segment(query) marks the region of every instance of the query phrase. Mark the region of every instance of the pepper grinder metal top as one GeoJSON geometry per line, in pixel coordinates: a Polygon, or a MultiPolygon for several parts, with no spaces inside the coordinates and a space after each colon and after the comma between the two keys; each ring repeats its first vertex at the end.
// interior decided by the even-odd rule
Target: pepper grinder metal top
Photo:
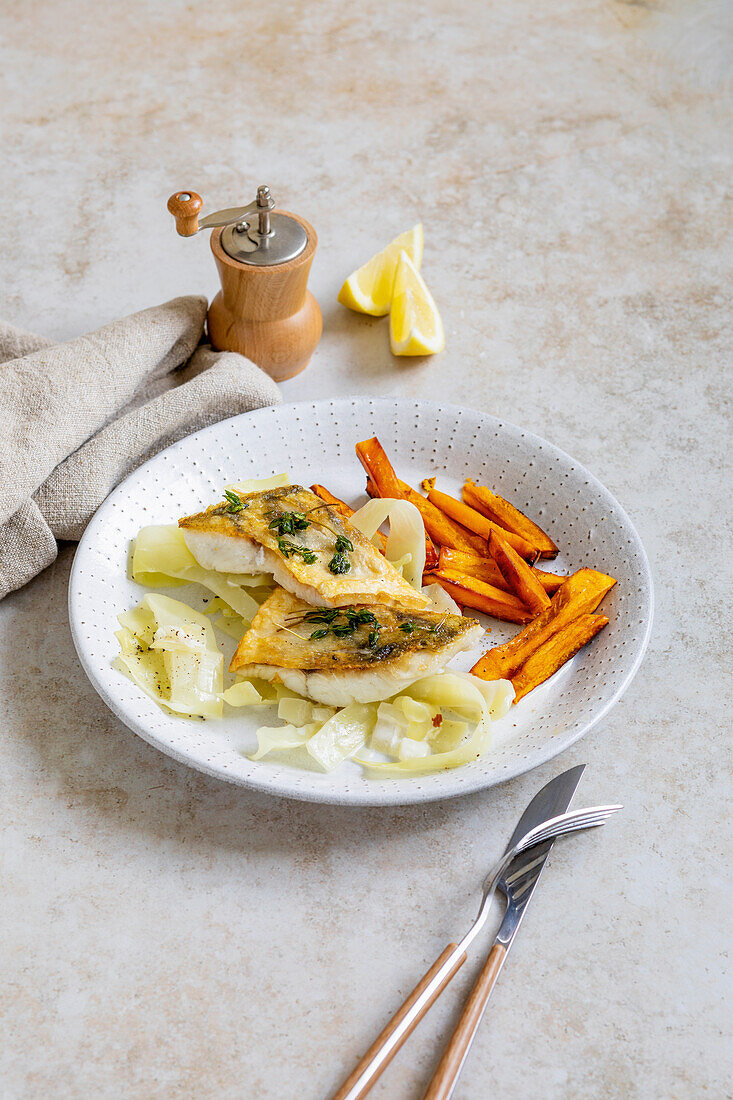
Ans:
{"type": "Polygon", "coordinates": [[[204,200],[192,190],[179,191],[169,198],[167,208],[174,217],[178,234],[189,238],[204,229],[212,229],[211,246],[222,283],[222,290],[211,303],[208,318],[209,336],[213,346],[220,350],[235,350],[253,360],[278,381],[291,377],[306,366],[320,337],[322,324],[320,310],[314,297],[307,289],[307,280],[317,241],[313,227],[297,215],[283,211],[273,212],[276,205],[268,185],[260,185],[253,202],[244,206],[220,210],[199,218],[204,200]]]}
{"type": "Polygon", "coordinates": [[[191,236],[204,229],[224,227],[220,243],[226,253],[239,262],[260,265],[270,265],[284,263],[297,257],[306,247],[308,238],[303,226],[291,216],[284,213],[271,213],[276,204],[267,185],[259,185],[255,200],[246,206],[221,210],[199,219],[198,214],[204,204],[198,193],[182,191],[172,195],[168,201],[168,210],[175,216],[178,235],[191,236]]]}

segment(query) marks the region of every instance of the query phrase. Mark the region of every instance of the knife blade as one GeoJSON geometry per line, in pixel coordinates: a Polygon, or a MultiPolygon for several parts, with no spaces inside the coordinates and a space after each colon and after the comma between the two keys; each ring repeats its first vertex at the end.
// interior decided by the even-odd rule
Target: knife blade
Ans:
{"type": "MultiPolygon", "coordinates": [[[[498,888],[507,897],[507,910],[494,942],[501,944],[506,948],[502,964],[517,932],[527,907],[536,887],[554,842],[550,840],[517,856],[500,878],[498,888]]],[[[569,808],[586,766],[582,764],[574,767],[556,777],[543,787],[529,804],[519,821],[507,847],[507,851],[531,829],[543,821],[566,812],[569,808]]]]}

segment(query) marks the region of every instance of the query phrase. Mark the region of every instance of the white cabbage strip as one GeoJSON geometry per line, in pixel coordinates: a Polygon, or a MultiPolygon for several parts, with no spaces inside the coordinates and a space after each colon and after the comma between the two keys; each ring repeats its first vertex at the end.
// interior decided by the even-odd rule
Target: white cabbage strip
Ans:
{"type": "Polygon", "coordinates": [[[510,681],[484,682],[468,673],[446,672],[422,679],[390,700],[375,704],[352,704],[339,710],[318,705],[291,694],[280,699],[277,716],[288,724],[280,727],[263,727],[258,730],[258,750],[250,759],[260,759],[269,752],[285,751],[303,746],[324,771],[331,771],[348,758],[353,758],[371,775],[381,778],[397,778],[461,766],[478,758],[491,743],[491,722],[508,713],[514,694],[510,681]],[[365,747],[395,759],[384,762],[355,755],[365,747]]]}
{"type": "Polygon", "coordinates": [[[327,772],[332,770],[365,745],[374,725],[376,714],[376,704],[352,703],[338,712],[321,726],[320,730],[307,741],[306,748],[314,760],[327,772]]]}
{"type": "Polygon", "coordinates": [[[137,608],[118,617],[122,628],[117,635],[122,650],[114,663],[153,699],[178,714],[206,717],[220,717],[223,711],[222,697],[223,683],[223,655],[219,652],[212,626],[207,617],[180,602],[163,595],[148,594],[137,608]]]}
{"type": "Polygon", "coordinates": [[[243,680],[236,683],[222,693],[222,699],[231,706],[236,707],[240,707],[260,704],[263,702],[263,698],[253,683],[247,680],[243,680]]]}
{"type": "Polygon", "coordinates": [[[258,748],[256,752],[250,756],[251,760],[256,761],[273,751],[287,751],[305,746],[312,737],[318,728],[316,722],[299,726],[288,724],[277,727],[260,727],[257,731],[258,748]]]}
{"type": "Polygon", "coordinates": [[[386,557],[390,562],[403,564],[403,575],[412,586],[420,590],[425,564],[425,533],[423,521],[417,508],[408,501],[385,498],[369,500],[348,521],[371,540],[384,522],[389,518],[390,525],[386,548],[386,557]]]}
{"type": "Polygon", "coordinates": [[[461,608],[445,590],[438,583],[432,583],[422,588],[422,592],[431,600],[434,609],[439,612],[445,612],[461,616],[462,614],[461,608]]]}

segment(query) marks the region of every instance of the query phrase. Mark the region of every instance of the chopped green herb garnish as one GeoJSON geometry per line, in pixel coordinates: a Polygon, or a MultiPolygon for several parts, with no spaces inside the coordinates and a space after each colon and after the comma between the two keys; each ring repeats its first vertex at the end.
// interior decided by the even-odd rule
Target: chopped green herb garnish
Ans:
{"type": "Polygon", "coordinates": [[[301,512],[292,511],[279,513],[269,512],[265,515],[274,517],[268,525],[270,530],[276,530],[280,536],[293,534],[298,531],[305,530],[310,526],[310,522],[305,518],[305,514],[301,512]]]}
{"type": "Polygon", "coordinates": [[[335,552],[333,557],[329,562],[329,570],[335,574],[344,574],[350,571],[351,564],[347,556],[347,552],[353,552],[353,544],[348,538],[342,535],[337,535],[334,548],[335,552]]]}
{"type": "Polygon", "coordinates": [[[317,640],[321,639],[325,637],[329,634],[329,628],[324,628],[313,631],[310,635],[310,640],[317,640]]]}
{"type": "Polygon", "coordinates": [[[229,490],[225,490],[224,495],[229,504],[227,511],[234,514],[240,512],[245,508],[245,504],[235,492],[229,490]]]}
{"type": "Polygon", "coordinates": [[[317,559],[316,554],[306,546],[299,546],[282,538],[278,538],[278,547],[285,558],[288,559],[293,556],[300,555],[304,563],[313,564],[317,559]]]}
{"type": "Polygon", "coordinates": [[[355,632],[356,628],[355,624],[346,622],[346,624],[335,624],[331,627],[331,631],[335,637],[342,638],[349,636],[355,632]]]}
{"type": "Polygon", "coordinates": [[[400,625],[399,629],[407,634],[414,632],[414,624],[410,622],[405,622],[400,625]]]}
{"type": "Polygon", "coordinates": [[[345,574],[349,572],[351,568],[351,564],[348,558],[345,554],[335,554],[328,564],[329,569],[332,573],[337,575],[341,574],[345,574]]]}

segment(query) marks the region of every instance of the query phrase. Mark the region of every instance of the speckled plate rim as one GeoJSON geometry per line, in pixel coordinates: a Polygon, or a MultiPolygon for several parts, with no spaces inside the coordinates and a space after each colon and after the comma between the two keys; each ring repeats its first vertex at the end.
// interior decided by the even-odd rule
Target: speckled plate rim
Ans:
{"type": "Polygon", "coordinates": [[[640,538],[626,511],[593,473],[560,448],[528,430],[484,412],[451,404],[405,398],[385,398],[362,395],[315,402],[300,402],[271,406],[224,420],[196,432],[165,449],[132,472],[108,496],[92,518],[78,546],[70,574],[68,606],[72,638],[81,663],[94,689],[113,713],[138,736],[174,760],[220,780],[283,797],[327,804],[372,806],[413,804],[452,798],[497,786],[544,764],[564,752],[599,723],[624,694],[642,663],[651,633],[654,614],[653,582],[648,558],[640,538]],[[530,761],[519,759],[503,768],[501,774],[486,774],[473,765],[437,774],[445,781],[427,790],[416,782],[423,777],[374,782],[358,792],[303,789],[294,784],[275,782],[265,767],[246,777],[233,775],[224,769],[191,757],[155,734],[154,730],[131,714],[128,706],[101,680],[80,626],[78,601],[75,597],[77,581],[88,560],[94,541],[116,501],[125,495],[129,483],[142,477],[162,459],[221,432],[238,421],[251,426],[253,417],[344,405],[353,407],[362,402],[375,406],[405,407],[434,413],[436,420],[451,414],[478,416],[494,432],[518,433],[528,443],[573,468],[616,515],[640,563],[638,593],[644,600],[643,630],[634,638],[634,652],[616,686],[583,724],[559,738],[551,738],[543,748],[534,750],[530,761]],[[460,783],[450,782],[460,773],[460,783]]]}

